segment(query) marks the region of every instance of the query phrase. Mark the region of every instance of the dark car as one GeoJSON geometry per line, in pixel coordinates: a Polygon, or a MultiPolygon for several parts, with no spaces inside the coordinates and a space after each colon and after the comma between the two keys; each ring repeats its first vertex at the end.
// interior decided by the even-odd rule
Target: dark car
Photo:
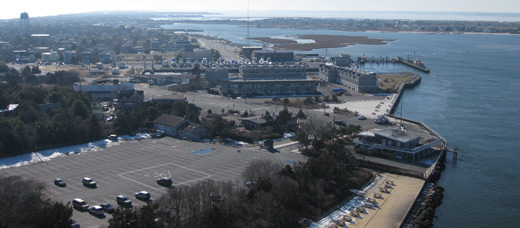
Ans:
{"type": "Polygon", "coordinates": [[[107,203],[103,203],[103,204],[98,205],[101,206],[107,214],[108,213],[112,213],[116,210],[115,209],[111,204],[107,203]]]}
{"type": "Polygon", "coordinates": [[[60,187],[66,187],[66,182],[59,178],[57,178],[54,180],[54,184],[60,187]]]}
{"type": "Polygon", "coordinates": [[[342,120],[341,120],[334,121],[335,124],[341,126],[346,126],[347,125],[346,121],[342,120]]]}
{"type": "Polygon", "coordinates": [[[71,227],[76,228],[80,228],[80,225],[76,222],[78,221],[74,221],[76,220],[71,219],[71,227]]]}
{"type": "Polygon", "coordinates": [[[145,191],[139,191],[141,192],[137,192],[135,195],[136,198],[140,200],[145,200],[145,201],[150,199],[151,197],[150,193],[149,193],[145,191]]]}
{"type": "Polygon", "coordinates": [[[157,180],[157,184],[161,185],[162,186],[170,186],[172,185],[172,181],[171,178],[165,177],[163,177],[157,180]]]}
{"type": "Polygon", "coordinates": [[[116,198],[116,202],[120,205],[124,207],[131,207],[132,205],[132,201],[127,197],[123,195],[118,195],[116,198]]]}

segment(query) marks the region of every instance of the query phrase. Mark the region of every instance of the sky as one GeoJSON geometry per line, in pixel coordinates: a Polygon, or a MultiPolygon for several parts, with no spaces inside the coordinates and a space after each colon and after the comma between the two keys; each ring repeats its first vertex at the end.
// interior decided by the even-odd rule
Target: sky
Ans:
{"type": "MultiPolygon", "coordinates": [[[[292,10],[319,11],[373,11],[450,12],[487,12],[520,13],[520,0],[371,0],[367,1],[357,0],[249,0],[249,7],[251,11],[292,10]]],[[[170,11],[195,11],[202,12],[237,11],[247,11],[248,0],[130,0],[84,0],[80,1],[74,0],[27,0],[19,2],[15,0],[6,0],[0,6],[0,19],[19,18],[21,12],[28,12],[30,17],[58,15],[98,11],[137,10],[170,11]]]]}

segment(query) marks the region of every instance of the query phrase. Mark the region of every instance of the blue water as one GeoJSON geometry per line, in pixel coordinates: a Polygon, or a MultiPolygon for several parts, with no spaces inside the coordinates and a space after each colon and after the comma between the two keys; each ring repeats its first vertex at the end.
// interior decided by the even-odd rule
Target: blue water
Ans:
{"type": "MultiPolygon", "coordinates": [[[[261,11],[263,10],[251,10],[249,13],[249,20],[255,20],[276,17],[309,17],[322,18],[353,19],[381,19],[385,20],[390,19],[417,20],[448,20],[471,21],[507,21],[509,22],[520,21],[520,13],[496,13],[474,12],[430,12],[400,11],[402,12],[394,11],[327,11],[277,10],[261,11]]],[[[189,20],[247,20],[247,10],[241,11],[221,11],[215,14],[207,14],[200,17],[170,18],[176,20],[180,19],[189,20]]]]}
{"type": "MultiPolygon", "coordinates": [[[[448,140],[451,146],[458,146],[459,150],[458,162],[454,163],[448,155],[447,167],[438,183],[445,188],[444,201],[437,211],[434,223],[436,227],[517,227],[520,222],[520,174],[519,170],[520,158],[520,97],[520,36],[436,34],[414,34],[392,33],[296,30],[284,29],[251,29],[251,36],[272,36],[306,34],[323,34],[358,35],[396,40],[385,45],[359,45],[343,48],[313,50],[312,52],[330,56],[345,53],[355,56],[400,56],[410,55],[423,61],[431,70],[431,74],[424,74],[420,85],[411,90],[406,90],[402,98],[403,116],[424,122],[441,134],[448,140]]],[[[213,25],[209,26],[183,24],[174,27],[205,29],[204,33],[221,36],[235,42],[244,43],[245,29],[240,27],[225,25],[213,25]]],[[[365,65],[366,70],[381,72],[413,71],[412,69],[398,65],[373,65],[365,65]]]]}

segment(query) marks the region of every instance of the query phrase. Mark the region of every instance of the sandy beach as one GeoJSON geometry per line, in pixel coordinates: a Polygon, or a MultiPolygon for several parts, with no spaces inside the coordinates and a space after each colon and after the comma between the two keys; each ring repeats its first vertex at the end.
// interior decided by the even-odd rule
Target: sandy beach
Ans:
{"type": "Polygon", "coordinates": [[[362,214],[363,218],[361,219],[356,219],[356,224],[350,224],[349,227],[388,228],[395,228],[400,226],[409,210],[413,205],[416,198],[419,194],[424,184],[424,180],[410,177],[386,173],[384,173],[377,183],[371,189],[367,191],[366,196],[373,199],[374,193],[380,193],[383,199],[375,199],[379,206],[379,208],[371,209],[367,209],[368,214],[362,214]],[[388,188],[389,193],[384,193],[380,191],[380,187],[384,187],[387,182],[393,182],[392,188],[388,188]]]}

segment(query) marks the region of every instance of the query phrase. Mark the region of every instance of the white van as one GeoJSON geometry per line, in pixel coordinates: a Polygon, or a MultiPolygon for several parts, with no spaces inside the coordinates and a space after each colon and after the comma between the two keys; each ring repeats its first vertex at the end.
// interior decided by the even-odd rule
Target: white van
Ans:
{"type": "Polygon", "coordinates": [[[78,198],[77,198],[72,201],[72,203],[74,208],[80,210],[87,210],[89,207],[88,203],[82,199],[78,198]]]}

